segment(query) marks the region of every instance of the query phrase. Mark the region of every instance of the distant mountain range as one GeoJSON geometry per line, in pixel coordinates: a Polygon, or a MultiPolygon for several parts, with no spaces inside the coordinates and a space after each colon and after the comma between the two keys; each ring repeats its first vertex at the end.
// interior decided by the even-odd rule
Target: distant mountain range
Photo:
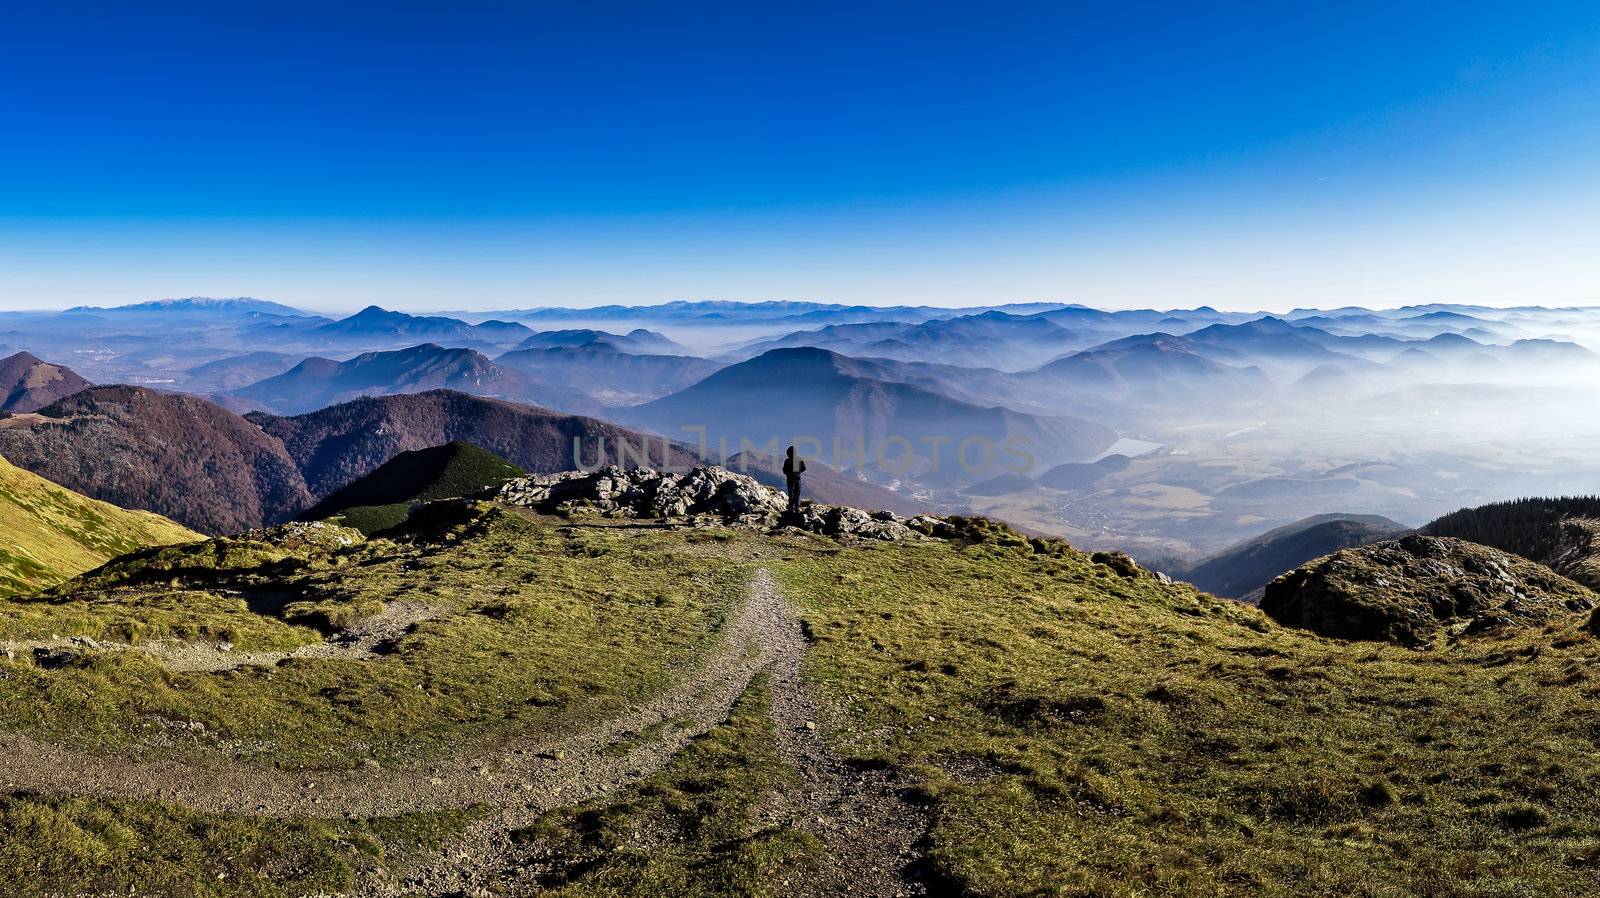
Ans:
{"type": "Polygon", "coordinates": [[[890,319],[920,321],[1000,310],[1024,314],[1065,307],[1059,303],[1028,303],[973,307],[959,309],[919,306],[870,306],[779,300],[752,302],[728,301],[676,301],[646,306],[605,305],[587,308],[550,307],[477,313],[461,312],[452,313],[462,317],[488,316],[525,321],[654,321],[705,326],[762,324],[769,325],[788,323],[800,326],[809,323],[821,324],[890,319]]]}
{"type": "Polygon", "coordinates": [[[570,412],[597,412],[602,405],[577,389],[555,386],[494,362],[475,350],[424,344],[400,350],[367,352],[343,362],[322,358],[309,358],[280,375],[230,391],[230,395],[278,414],[297,414],[367,395],[390,395],[438,389],[453,389],[478,395],[521,401],[570,412]]]}
{"type": "Polygon", "coordinates": [[[220,392],[244,387],[286,372],[302,361],[303,357],[295,354],[269,351],[256,351],[218,359],[187,369],[186,390],[194,392],[220,392]]]}
{"type": "Polygon", "coordinates": [[[444,390],[355,400],[291,418],[254,412],[248,420],[199,397],[121,385],[86,388],[29,414],[0,419],[0,457],[77,492],[124,508],[150,510],[204,533],[231,533],[287,520],[328,494],[404,452],[465,440],[508,458],[530,472],[554,472],[605,461],[627,465],[647,463],[691,467],[699,460],[683,449],[636,430],[535,407],[444,390]]]}
{"type": "Polygon", "coordinates": [[[890,488],[880,499],[983,509],[1038,531],[1128,548],[1170,569],[1249,537],[1256,522],[1282,522],[1324,507],[1362,508],[1407,521],[1501,495],[1508,479],[1526,493],[1584,490],[1585,425],[1566,411],[1600,402],[1600,359],[1585,345],[1600,345],[1600,310],[1428,305],[1382,310],[1347,308],[1267,315],[1210,308],[1106,310],[1055,302],[944,309],[909,305],[883,308],[807,302],[698,302],[486,313],[413,314],[375,305],[335,320],[267,300],[191,298],[57,312],[0,312],[0,344],[29,355],[8,360],[0,382],[9,411],[39,410],[95,382],[198,395],[231,412],[296,417],[365,397],[446,389],[656,430],[692,446],[706,426],[712,455],[739,453],[741,435],[762,449],[811,435],[828,463],[839,443],[840,489],[890,488]],[[1115,475],[1091,463],[1106,451],[1135,458],[1115,475]],[[939,447],[941,464],[893,461],[908,449],[915,453],[939,447]],[[977,470],[964,471],[954,456],[964,441],[977,470]]]}
{"type": "MultiPolygon", "coordinates": [[[[1205,350],[1205,344],[1191,338],[1157,335],[1128,338],[1057,359],[1035,370],[1016,375],[1016,379],[1030,389],[1041,391],[1077,391],[1137,407],[1164,409],[1201,400],[1211,402],[1224,395],[1235,401],[1271,399],[1276,388],[1260,367],[1219,361],[1205,350]]],[[[1231,357],[1242,362],[1242,357],[1229,353],[1231,357]]]]}
{"type": "Polygon", "coordinates": [[[247,297],[222,298],[190,297],[189,298],[156,300],[112,307],[77,306],[67,310],[67,314],[107,314],[117,316],[155,315],[164,317],[181,316],[235,316],[243,314],[261,314],[297,317],[307,317],[308,313],[280,303],[247,297]]]}
{"type": "Polygon", "coordinates": [[[386,310],[374,305],[345,318],[317,327],[314,332],[315,337],[337,342],[372,341],[479,341],[491,344],[515,343],[531,335],[534,331],[519,323],[495,320],[472,324],[455,319],[437,316],[419,316],[386,310]]]}
{"type": "Polygon", "coordinates": [[[966,367],[992,367],[1015,370],[1097,342],[1104,334],[1069,330],[1040,315],[1019,315],[1001,311],[987,311],[978,314],[939,318],[912,323],[880,322],[827,326],[816,332],[798,332],[750,344],[734,354],[734,358],[747,358],[773,349],[806,346],[829,349],[848,355],[908,361],[932,361],[966,367]]]}

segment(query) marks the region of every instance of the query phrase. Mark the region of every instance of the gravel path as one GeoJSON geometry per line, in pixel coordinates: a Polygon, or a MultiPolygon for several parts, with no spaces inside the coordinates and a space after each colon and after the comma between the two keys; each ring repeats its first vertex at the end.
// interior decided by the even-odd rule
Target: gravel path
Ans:
{"type": "Polygon", "coordinates": [[[772,672],[772,714],[781,754],[801,774],[802,788],[785,798],[785,810],[795,827],[813,832],[828,848],[827,862],[818,874],[795,888],[798,895],[817,896],[855,895],[882,898],[927,894],[912,868],[921,856],[917,847],[932,823],[928,810],[905,799],[910,782],[893,770],[854,767],[841,759],[828,747],[827,734],[837,727],[837,712],[823,705],[801,675],[806,646],[802,632],[773,585],[769,574],[763,569],[753,581],[751,603],[784,622],[774,633],[772,672]]]}

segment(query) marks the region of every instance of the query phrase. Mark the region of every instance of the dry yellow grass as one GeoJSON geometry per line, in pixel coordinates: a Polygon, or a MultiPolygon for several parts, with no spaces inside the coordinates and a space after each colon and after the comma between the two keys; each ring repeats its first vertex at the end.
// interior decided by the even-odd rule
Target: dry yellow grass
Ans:
{"type": "Polygon", "coordinates": [[[168,519],[150,512],[126,510],[76,493],[0,459],[0,595],[18,594],[46,587],[93,568],[118,555],[143,547],[192,541],[203,537],[168,519]]]}

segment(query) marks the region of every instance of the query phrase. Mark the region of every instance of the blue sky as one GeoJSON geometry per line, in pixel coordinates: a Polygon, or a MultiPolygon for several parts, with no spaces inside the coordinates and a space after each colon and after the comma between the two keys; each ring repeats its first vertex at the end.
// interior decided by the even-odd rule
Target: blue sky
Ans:
{"type": "Polygon", "coordinates": [[[10,9],[0,46],[0,308],[112,303],[181,295],[256,295],[311,307],[492,308],[700,298],[944,304],[1063,299],[1110,307],[1215,305],[1236,308],[1423,302],[1600,302],[1600,8],[1592,4],[799,4],[343,3],[108,4],[67,2],[10,9]]]}

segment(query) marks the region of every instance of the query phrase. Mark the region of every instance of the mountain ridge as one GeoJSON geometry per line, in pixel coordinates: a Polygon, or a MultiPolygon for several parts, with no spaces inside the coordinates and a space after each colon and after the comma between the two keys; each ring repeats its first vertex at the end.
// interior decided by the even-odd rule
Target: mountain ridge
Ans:
{"type": "Polygon", "coordinates": [[[17,465],[84,495],[124,508],[153,511],[195,530],[214,534],[246,530],[284,519],[311,503],[302,478],[281,443],[239,417],[198,397],[124,385],[88,387],[29,415],[0,422],[0,453],[17,465]]]}

